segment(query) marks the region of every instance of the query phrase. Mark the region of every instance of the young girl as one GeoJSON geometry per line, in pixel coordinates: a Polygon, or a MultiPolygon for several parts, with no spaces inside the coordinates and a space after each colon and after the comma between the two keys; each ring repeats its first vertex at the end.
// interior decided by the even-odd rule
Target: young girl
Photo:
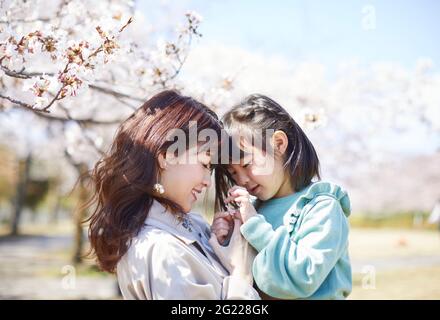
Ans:
{"type": "Polygon", "coordinates": [[[120,126],[110,150],[96,165],[92,173],[94,188],[94,211],[90,219],[89,234],[91,245],[101,269],[112,273],[116,272],[121,291],[125,299],[259,299],[258,295],[252,286],[251,264],[246,242],[239,233],[240,222],[235,222],[236,229],[229,247],[211,247],[209,226],[200,215],[189,213],[192,206],[201,192],[210,186],[211,177],[211,154],[199,147],[197,140],[188,143],[191,122],[196,124],[197,133],[205,129],[214,130],[220,137],[221,125],[214,113],[202,104],[189,97],[185,97],[173,91],[164,91],[151,98],[120,126]],[[169,135],[178,128],[183,134],[184,148],[177,149],[182,153],[169,152],[174,142],[169,135]]]}
{"type": "MultiPolygon", "coordinates": [[[[232,139],[238,132],[263,132],[262,140],[266,139],[270,142],[269,146],[255,146],[254,141],[243,135],[237,139],[241,153],[240,164],[228,164],[229,178],[238,185],[230,189],[224,203],[238,203],[242,221],[241,232],[246,239],[258,252],[253,264],[253,277],[258,288],[270,297],[284,299],[344,299],[350,294],[352,286],[351,269],[348,251],[348,243],[350,203],[347,193],[340,187],[328,182],[311,182],[314,177],[319,178],[319,160],[312,144],[298,125],[280,105],[268,97],[256,94],[248,97],[224,115],[223,122],[232,139]],[[268,136],[263,136],[267,129],[272,129],[268,136]],[[251,195],[258,198],[253,205],[251,195]]],[[[212,229],[220,243],[224,242],[232,227],[230,223],[231,217],[226,213],[216,213],[212,229]]]]}

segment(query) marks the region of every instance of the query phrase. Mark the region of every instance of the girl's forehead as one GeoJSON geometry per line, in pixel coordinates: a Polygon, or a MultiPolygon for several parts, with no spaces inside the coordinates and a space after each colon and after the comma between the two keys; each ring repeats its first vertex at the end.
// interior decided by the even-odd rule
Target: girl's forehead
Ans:
{"type": "Polygon", "coordinates": [[[185,150],[184,154],[178,156],[183,156],[185,157],[189,155],[198,156],[196,157],[210,158],[211,156],[211,152],[210,148],[205,148],[199,145],[195,145],[185,150]]]}
{"type": "Polygon", "coordinates": [[[242,136],[230,136],[229,145],[229,152],[232,154],[236,153],[240,153],[241,157],[247,154],[251,154],[253,151],[254,147],[252,143],[252,139],[242,136]]]}

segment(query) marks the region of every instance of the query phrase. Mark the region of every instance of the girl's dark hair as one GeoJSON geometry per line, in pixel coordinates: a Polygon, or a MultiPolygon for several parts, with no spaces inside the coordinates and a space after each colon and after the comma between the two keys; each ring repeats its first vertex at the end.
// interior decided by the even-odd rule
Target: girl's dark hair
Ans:
{"type": "Polygon", "coordinates": [[[220,138],[222,126],[215,113],[199,102],[190,97],[185,97],[174,91],[164,91],[149,99],[126,120],[119,127],[109,151],[95,166],[91,172],[92,184],[94,188],[92,197],[86,206],[93,207],[92,215],[84,222],[89,222],[89,236],[91,247],[91,252],[96,256],[98,264],[101,269],[112,273],[116,272],[116,265],[129,248],[132,238],[136,236],[141,229],[153,203],[154,198],[176,213],[182,212],[180,207],[175,203],[161,197],[157,197],[153,190],[154,185],[158,176],[158,156],[166,151],[173,141],[169,141],[169,132],[175,129],[181,129],[188,135],[190,121],[197,121],[197,133],[204,129],[214,129],[220,138]]]}
{"type": "MultiPolygon", "coordinates": [[[[266,130],[271,129],[275,131],[280,130],[286,134],[288,139],[288,147],[287,147],[284,166],[289,169],[291,177],[291,184],[295,191],[299,191],[311,183],[312,179],[316,177],[320,180],[319,165],[319,160],[316,152],[311,142],[300,127],[283,107],[269,97],[259,94],[252,94],[230,110],[223,116],[222,120],[225,130],[232,135],[233,135],[237,128],[244,127],[253,131],[261,131],[265,142],[266,140],[266,130]]],[[[265,150],[265,143],[260,146],[265,150]]],[[[226,175],[228,179],[231,179],[230,175],[226,175]]]]}

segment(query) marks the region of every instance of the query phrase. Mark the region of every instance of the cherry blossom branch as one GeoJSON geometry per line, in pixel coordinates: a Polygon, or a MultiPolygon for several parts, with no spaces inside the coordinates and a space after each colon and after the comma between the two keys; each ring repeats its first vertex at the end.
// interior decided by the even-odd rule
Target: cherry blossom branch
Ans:
{"type": "MultiPolygon", "coordinates": [[[[4,66],[0,65],[0,67],[8,76],[20,79],[30,79],[37,76],[53,76],[53,73],[31,72],[25,72],[24,69],[20,71],[15,71],[11,70],[4,66]]],[[[94,90],[117,97],[121,98],[125,98],[136,101],[140,102],[144,102],[144,99],[137,97],[108,88],[104,87],[94,84],[90,84],[89,87],[94,90]]],[[[21,101],[15,100],[19,103],[23,103],[21,101]]]]}
{"type": "Polygon", "coordinates": [[[122,98],[126,98],[132,100],[140,102],[144,102],[146,100],[144,99],[120,92],[113,89],[107,88],[92,84],[90,84],[89,87],[90,88],[103,93],[115,96],[116,97],[122,98]]]}
{"type": "Polygon", "coordinates": [[[17,19],[5,21],[4,20],[0,20],[0,24],[20,23],[27,23],[44,22],[49,22],[54,18],[49,18],[50,17],[46,18],[42,18],[26,19],[17,19]]]}
{"type": "Polygon", "coordinates": [[[102,156],[106,153],[98,147],[95,142],[91,137],[86,134],[86,130],[85,125],[83,122],[79,122],[72,118],[68,109],[66,108],[61,104],[59,106],[65,113],[67,118],[72,121],[75,121],[80,127],[82,129],[81,132],[83,136],[92,147],[102,156]]]}
{"type": "Polygon", "coordinates": [[[9,101],[20,107],[28,109],[34,112],[47,112],[49,111],[43,110],[36,109],[31,105],[29,104],[19,100],[17,100],[8,96],[6,96],[0,93],[0,97],[9,101]]]}
{"type": "MultiPolygon", "coordinates": [[[[84,50],[89,48],[89,44],[85,41],[69,46],[63,55],[68,61],[63,71],[60,72],[57,80],[61,83],[61,87],[57,92],[54,97],[46,106],[37,108],[45,102],[45,93],[49,91],[49,87],[55,80],[45,78],[48,76],[53,77],[53,74],[29,73],[24,72],[24,68],[19,71],[11,70],[3,65],[3,60],[11,58],[11,48],[7,49],[7,45],[12,46],[14,51],[21,55],[27,52],[33,55],[34,49],[30,44],[32,41],[41,42],[43,51],[51,53],[56,51],[56,41],[50,36],[44,36],[41,31],[32,32],[22,37],[18,40],[10,36],[6,42],[0,44],[5,53],[0,59],[0,66],[5,75],[21,79],[29,79],[40,76],[40,82],[38,79],[31,89],[34,93],[37,101],[34,106],[2,94],[2,98],[23,107],[41,112],[48,112],[55,102],[64,98],[68,95],[76,95],[76,90],[83,84],[83,80],[70,67],[72,65],[79,68],[92,69],[96,66],[92,60],[100,51],[105,53],[104,62],[107,63],[107,56],[113,53],[119,46],[116,42],[116,35],[109,37],[99,26],[95,28],[103,41],[95,51],[86,58],[83,58],[84,50]]],[[[120,28],[118,33],[121,33],[132,21],[131,16],[124,25],[120,28]]],[[[111,94],[126,98],[129,96],[112,90],[111,94]]],[[[63,1],[56,15],[60,15],[62,8],[67,2],[63,1]]],[[[99,88],[95,86],[95,89],[110,93],[110,89],[99,88]]],[[[52,59],[56,59],[55,55],[51,54],[52,59]]],[[[26,61],[22,55],[23,62],[26,61]]]]}
{"type": "Polygon", "coordinates": [[[36,76],[42,76],[46,75],[48,76],[52,76],[55,74],[51,73],[33,72],[25,72],[25,68],[19,71],[10,70],[10,69],[2,65],[0,65],[0,67],[5,73],[7,75],[11,77],[22,79],[30,79],[36,76]]]}
{"type": "Polygon", "coordinates": [[[106,120],[98,120],[90,118],[82,119],[78,119],[71,117],[70,118],[64,117],[55,116],[50,114],[44,113],[36,113],[37,116],[46,120],[56,122],[60,122],[62,123],[70,121],[74,121],[81,124],[88,125],[115,125],[120,123],[125,119],[119,119],[104,121],[106,120]]]}

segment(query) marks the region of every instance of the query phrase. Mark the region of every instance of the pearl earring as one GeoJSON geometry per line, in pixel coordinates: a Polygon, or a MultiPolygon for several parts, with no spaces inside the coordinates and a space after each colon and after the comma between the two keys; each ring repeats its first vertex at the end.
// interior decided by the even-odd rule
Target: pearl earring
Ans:
{"type": "Polygon", "coordinates": [[[156,183],[155,185],[154,183],[153,189],[156,193],[160,194],[164,194],[165,190],[164,191],[164,186],[162,184],[158,183],[156,183]]]}
{"type": "MultiPolygon", "coordinates": [[[[153,187],[154,192],[155,192],[161,195],[164,194],[165,190],[163,185],[158,182],[154,184],[153,187]]],[[[166,170],[166,162],[163,169],[166,170]]],[[[157,179],[159,182],[159,173],[157,179]]]]}

